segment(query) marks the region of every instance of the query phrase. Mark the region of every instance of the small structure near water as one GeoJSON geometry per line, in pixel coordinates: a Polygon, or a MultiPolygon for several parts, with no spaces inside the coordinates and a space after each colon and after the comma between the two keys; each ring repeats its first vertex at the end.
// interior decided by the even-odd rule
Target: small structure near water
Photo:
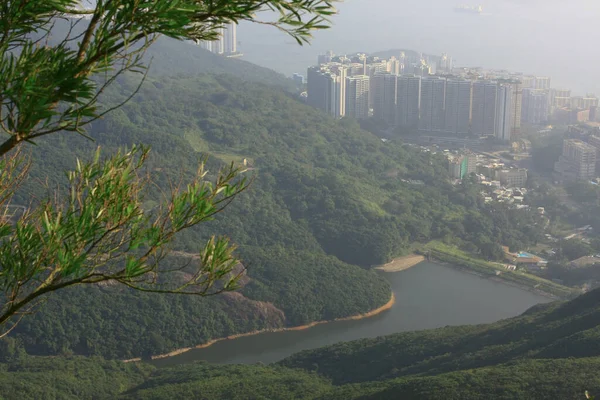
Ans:
{"type": "Polygon", "coordinates": [[[517,265],[523,265],[535,267],[543,267],[547,265],[547,261],[540,257],[523,251],[515,253],[510,252],[508,246],[503,246],[504,255],[506,260],[511,263],[517,265]]]}

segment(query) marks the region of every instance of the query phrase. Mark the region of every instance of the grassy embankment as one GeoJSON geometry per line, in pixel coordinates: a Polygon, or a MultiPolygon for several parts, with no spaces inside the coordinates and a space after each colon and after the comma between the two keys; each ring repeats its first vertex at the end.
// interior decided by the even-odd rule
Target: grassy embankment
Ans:
{"type": "Polygon", "coordinates": [[[474,272],[485,277],[496,278],[549,295],[559,298],[572,298],[582,293],[580,290],[562,285],[556,283],[522,271],[511,271],[506,269],[502,263],[492,262],[476,258],[473,256],[459,249],[437,241],[432,241],[419,249],[420,253],[437,260],[450,263],[454,265],[474,272]]]}

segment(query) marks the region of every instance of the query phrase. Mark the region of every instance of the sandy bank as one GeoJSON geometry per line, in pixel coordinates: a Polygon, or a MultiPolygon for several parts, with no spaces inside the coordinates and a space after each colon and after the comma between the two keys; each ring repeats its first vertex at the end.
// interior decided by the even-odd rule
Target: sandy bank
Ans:
{"type": "MultiPolygon", "coordinates": [[[[392,308],[395,303],[395,295],[392,293],[389,301],[382,306],[369,312],[353,316],[326,321],[318,321],[305,325],[295,327],[271,329],[267,329],[249,332],[211,340],[206,343],[193,347],[181,348],[165,354],[151,356],[151,360],[155,360],[162,359],[179,355],[194,349],[199,349],[206,348],[220,341],[231,340],[243,337],[251,336],[269,332],[299,331],[308,329],[315,326],[331,322],[341,321],[356,320],[372,317],[392,308]]],[[[123,360],[123,362],[138,362],[143,360],[139,357],[134,359],[123,360]]]]}
{"type": "Polygon", "coordinates": [[[381,266],[374,268],[386,272],[397,272],[405,270],[410,268],[424,261],[425,257],[421,255],[412,254],[407,256],[397,258],[388,263],[381,266]]]}

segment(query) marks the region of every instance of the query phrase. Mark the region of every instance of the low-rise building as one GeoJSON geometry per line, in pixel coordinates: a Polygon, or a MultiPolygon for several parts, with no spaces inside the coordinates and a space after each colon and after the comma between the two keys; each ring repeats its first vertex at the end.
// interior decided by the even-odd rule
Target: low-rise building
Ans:
{"type": "Polygon", "coordinates": [[[512,264],[520,265],[533,266],[537,266],[539,267],[547,265],[547,261],[540,257],[533,254],[521,251],[516,253],[511,253],[508,246],[502,246],[503,250],[506,260],[512,264]]]}
{"type": "Polygon", "coordinates": [[[563,151],[559,159],[555,164],[555,171],[558,179],[565,180],[592,180],[595,176],[597,152],[595,147],[580,140],[574,139],[568,139],[563,142],[563,151]]]}
{"type": "Polygon", "coordinates": [[[462,179],[468,176],[472,173],[476,173],[477,163],[477,158],[475,154],[468,152],[461,154],[448,154],[449,166],[449,172],[452,177],[456,179],[462,179]]]}
{"type": "Polygon", "coordinates": [[[501,182],[504,186],[509,187],[522,187],[526,185],[527,179],[527,170],[520,168],[515,168],[513,169],[507,169],[497,170],[495,174],[495,178],[501,182]]]}

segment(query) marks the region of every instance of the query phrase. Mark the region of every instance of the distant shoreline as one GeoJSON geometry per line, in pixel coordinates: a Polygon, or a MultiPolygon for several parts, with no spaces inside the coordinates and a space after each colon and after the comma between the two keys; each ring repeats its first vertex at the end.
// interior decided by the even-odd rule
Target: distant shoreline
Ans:
{"type": "Polygon", "coordinates": [[[433,262],[463,272],[470,274],[498,283],[513,287],[553,300],[564,300],[564,298],[554,294],[523,283],[520,283],[505,279],[501,275],[495,276],[487,275],[469,268],[468,266],[460,265],[443,261],[443,260],[434,259],[433,262]]]}
{"type": "MultiPolygon", "coordinates": [[[[203,344],[192,347],[181,348],[165,354],[155,355],[150,357],[150,360],[158,360],[176,356],[195,349],[201,349],[209,347],[215,344],[215,343],[227,340],[232,340],[244,337],[258,335],[264,333],[271,333],[291,331],[299,331],[308,329],[315,326],[333,322],[355,320],[363,319],[375,316],[392,308],[396,300],[394,293],[392,292],[389,301],[382,306],[363,314],[329,320],[317,321],[304,325],[293,327],[280,328],[259,330],[250,332],[232,335],[226,337],[209,340],[209,341],[203,344]]],[[[140,357],[124,360],[122,361],[126,363],[146,361],[140,357]]]]}
{"type": "Polygon", "coordinates": [[[413,254],[409,254],[411,255],[396,258],[390,262],[386,264],[379,266],[374,269],[379,270],[386,272],[398,272],[406,270],[426,260],[423,255],[413,254]]]}

